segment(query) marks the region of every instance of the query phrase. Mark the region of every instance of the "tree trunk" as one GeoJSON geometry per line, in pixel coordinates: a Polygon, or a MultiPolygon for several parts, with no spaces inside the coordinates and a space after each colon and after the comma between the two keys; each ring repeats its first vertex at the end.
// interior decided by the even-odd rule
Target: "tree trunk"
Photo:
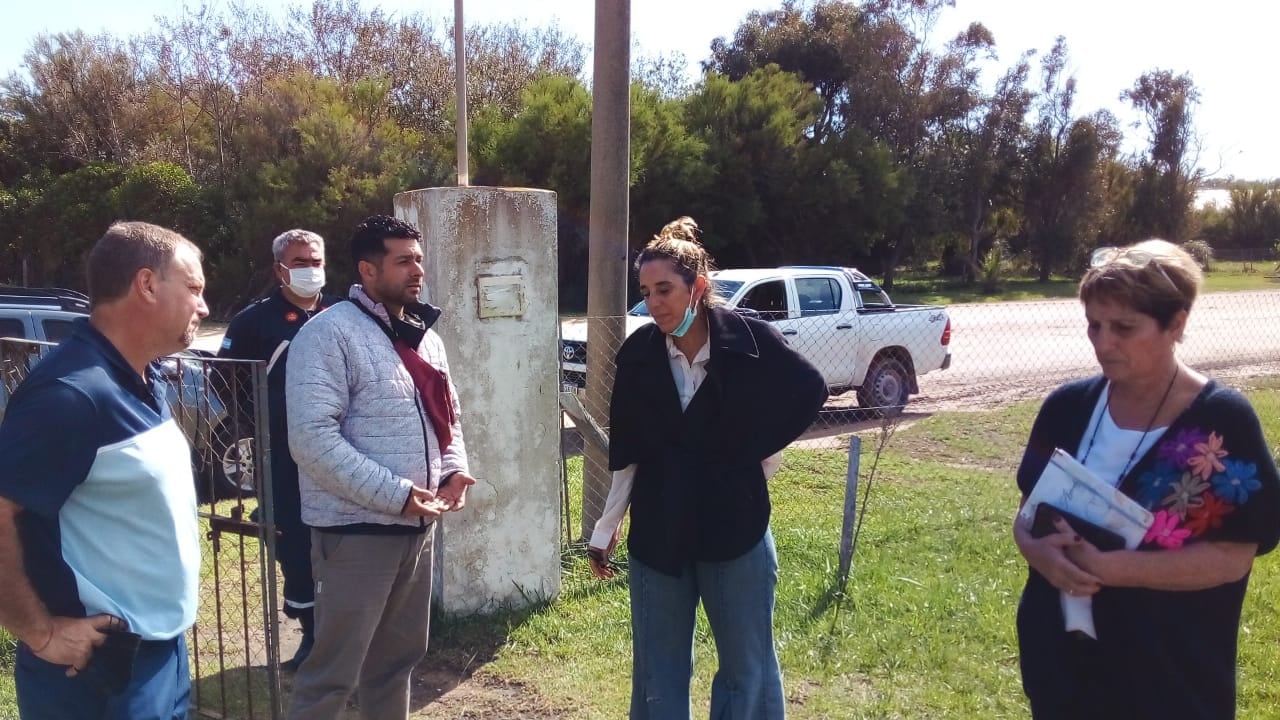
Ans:
{"type": "Polygon", "coordinates": [[[881,287],[887,292],[891,292],[894,288],[894,285],[897,265],[900,261],[906,240],[900,236],[897,240],[890,243],[887,252],[883,258],[883,272],[884,280],[881,287]]]}
{"type": "Polygon", "coordinates": [[[964,279],[966,284],[972,284],[976,279],[981,262],[980,253],[981,232],[982,220],[980,211],[972,224],[971,223],[969,236],[970,246],[969,261],[964,269],[964,279]]]}

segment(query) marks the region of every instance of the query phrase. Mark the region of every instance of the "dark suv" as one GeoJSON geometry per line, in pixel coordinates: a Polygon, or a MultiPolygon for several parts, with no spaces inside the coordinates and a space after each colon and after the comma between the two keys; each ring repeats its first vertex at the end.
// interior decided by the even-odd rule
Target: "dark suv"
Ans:
{"type": "MultiPolygon", "coordinates": [[[[165,392],[172,415],[187,436],[193,450],[193,468],[201,502],[253,494],[254,490],[251,451],[252,444],[231,439],[247,436],[243,421],[233,422],[223,399],[222,385],[208,361],[210,353],[192,350],[161,359],[160,365],[166,384],[165,392]]],[[[70,334],[75,320],[88,316],[89,304],[87,296],[71,290],[46,288],[21,288],[0,286],[0,415],[2,419],[9,394],[38,360],[70,334]]]]}

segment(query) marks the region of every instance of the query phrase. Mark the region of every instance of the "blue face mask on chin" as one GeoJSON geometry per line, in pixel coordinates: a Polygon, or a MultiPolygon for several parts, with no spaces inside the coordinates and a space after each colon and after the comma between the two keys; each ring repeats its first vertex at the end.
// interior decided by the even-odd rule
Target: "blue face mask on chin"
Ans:
{"type": "Polygon", "coordinates": [[[691,327],[696,317],[696,312],[693,308],[695,303],[691,296],[690,306],[686,308],[683,319],[679,325],[671,331],[670,335],[678,338],[684,336],[691,327]]]}

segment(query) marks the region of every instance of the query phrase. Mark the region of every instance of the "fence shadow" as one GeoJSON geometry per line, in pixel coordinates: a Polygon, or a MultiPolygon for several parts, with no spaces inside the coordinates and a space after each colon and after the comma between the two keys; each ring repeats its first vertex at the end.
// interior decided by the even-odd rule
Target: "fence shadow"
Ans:
{"type": "Polygon", "coordinates": [[[271,707],[270,692],[271,676],[266,665],[233,667],[201,677],[193,677],[190,718],[239,718],[245,720],[269,720],[276,717],[271,707]]]}

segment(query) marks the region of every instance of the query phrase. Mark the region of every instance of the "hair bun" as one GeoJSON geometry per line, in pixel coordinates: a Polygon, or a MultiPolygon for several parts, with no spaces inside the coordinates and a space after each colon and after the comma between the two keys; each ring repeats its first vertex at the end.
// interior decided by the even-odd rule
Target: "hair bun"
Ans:
{"type": "Polygon", "coordinates": [[[699,228],[695,220],[688,216],[682,216],[664,226],[657,237],[658,240],[680,240],[689,242],[698,243],[699,228]]]}

